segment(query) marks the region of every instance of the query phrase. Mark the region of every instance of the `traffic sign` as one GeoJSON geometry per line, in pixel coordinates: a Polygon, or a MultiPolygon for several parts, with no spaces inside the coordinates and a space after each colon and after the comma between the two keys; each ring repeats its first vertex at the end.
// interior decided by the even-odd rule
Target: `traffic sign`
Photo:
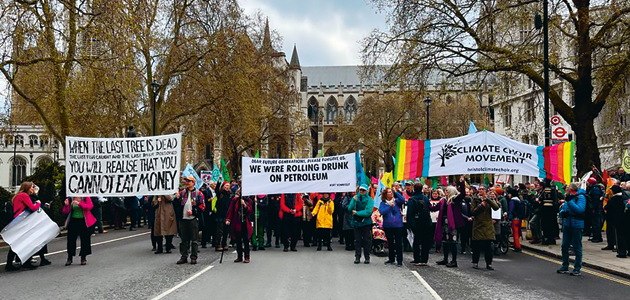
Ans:
{"type": "Polygon", "coordinates": [[[557,126],[552,126],[551,132],[552,134],[551,140],[568,140],[569,129],[567,125],[555,125],[557,126]]]}
{"type": "Polygon", "coordinates": [[[553,125],[559,125],[561,123],[561,119],[559,115],[555,115],[551,117],[550,122],[553,125]]]}

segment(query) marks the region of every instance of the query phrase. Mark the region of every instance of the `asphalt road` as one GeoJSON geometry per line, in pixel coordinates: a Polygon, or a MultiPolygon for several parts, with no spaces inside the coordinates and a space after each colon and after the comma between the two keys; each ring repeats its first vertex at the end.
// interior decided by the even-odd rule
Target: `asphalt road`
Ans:
{"type": "MultiPolygon", "coordinates": [[[[495,271],[471,269],[471,255],[459,255],[459,268],[451,269],[434,264],[441,256],[431,254],[429,267],[422,268],[409,265],[412,253],[405,253],[405,267],[383,265],[385,258],[372,256],[372,265],[353,265],[353,252],[344,251],[343,246],[333,243],[334,251],[317,251],[313,248],[298,247],[298,252],[283,253],[280,249],[252,252],[251,264],[233,263],[236,253],[226,251],[223,263],[219,264],[219,254],[211,249],[201,249],[197,265],[176,265],[178,253],[154,255],[151,251],[148,230],[140,230],[136,232],[116,231],[93,237],[93,255],[88,256],[88,264],[82,267],[77,263],[65,268],[65,237],[56,239],[49,246],[51,265],[28,271],[6,272],[0,268],[0,299],[205,299],[209,298],[228,299],[486,299],[625,299],[630,292],[630,281],[585,269],[582,277],[571,277],[554,273],[559,266],[557,260],[525,253],[512,253],[496,258],[494,263],[495,271]]],[[[0,257],[6,257],[7,248],[0,250],[0,257]]],[[[482,256],[480,265],[484,265],[482,256]]]]}

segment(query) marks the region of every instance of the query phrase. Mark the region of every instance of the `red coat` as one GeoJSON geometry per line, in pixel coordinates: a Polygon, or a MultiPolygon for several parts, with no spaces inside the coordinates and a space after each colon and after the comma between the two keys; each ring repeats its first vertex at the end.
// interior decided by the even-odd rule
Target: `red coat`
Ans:
{"type": "MultiPolygon", "coordinates": [[[[239,215],[241,207],[241,198],[237,197],[234,197],[230,203],[228,211],[226,217],[226,221],[230,221],[231,235],[231,239],[236,239],[236,233],[243,231],[241,220],[239,220],[239,215]]],[[[246,205],[243,210],[245,221],[247,228],[248,238],[252,237],[253,230],[251,220],[251,216],[253,212],[253,208],[252,201],[248,198],[242,198],[245,201],[246,205]]]]}
{"type": "Polygon", "coordinates": [[[38,210],[40,206],[40,203],[34,204],[33,203],[30,197],[27,193],[21,192],[23,193],[19,193],[14,197],[13,202],[13,207],[14,217],[15,217],[24,211],[27,207],[32,211],[34,212],[38,210]]]}
{"type": "MultiPolygon", "coordinates": [[[[295,217],[301,217],[302,215],[302,209],[304,204],[300,194],[295,194],[295,208],[294,208],[296,212],[294,216],[295,217]]],[[[285,203],[285,194],[282,194],[281,197],[280,209],[279,214],[280,219],[284,219],[283,218],[284,213],[285,213],[289,214],[291,210],[285,203]]]]}
{"type": "MultiPolygon", "coordinates": [[[[94,206],[90,197],[84,197],[83,200],[78,203],[78,205],[83,211],[84,219],[86,223],[86,227],[90,227],[96,223],[96,218],[92,215],[91,210],[94,206]]],[[[72,212],[71,207],[72,199],[68,199],[68,205],[64,205],[63,210],[62,208],[62,213],[68,215],[65,225],[66,227],[69,225],[69,221],[71,217],[72,212]]]]}

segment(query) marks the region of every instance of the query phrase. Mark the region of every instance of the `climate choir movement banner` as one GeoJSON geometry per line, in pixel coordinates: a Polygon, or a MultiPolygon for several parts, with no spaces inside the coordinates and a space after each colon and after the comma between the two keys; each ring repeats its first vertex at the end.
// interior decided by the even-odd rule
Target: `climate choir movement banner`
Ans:
{"type": "Polygon", "coordinates": [[[396,163],[394,175],[396,181],[417,178],[461,174],[508,174],[549,178],[555,181],[566,183],[570,182],[572,177],[575,145],[572,141],[548,147],[530,145],[515,141],[501,135],[487,131],[483,131],[455,138],[431,140],[413,140],[399,139],[397,145],[396,163]]]}

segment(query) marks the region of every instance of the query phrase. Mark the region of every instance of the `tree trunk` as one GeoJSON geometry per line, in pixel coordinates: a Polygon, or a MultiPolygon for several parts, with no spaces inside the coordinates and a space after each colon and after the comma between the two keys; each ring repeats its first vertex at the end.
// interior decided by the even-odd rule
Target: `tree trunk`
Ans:
{"type": "Polygon", "coordinates": [[[594,127],[594,118],[589,117],[587,113],[581,113],[576,110],[576,118],[577,122],[571,124],[572,128],[575,133],[576,149],[576,159],[577,175],[579,179],[586,172],[590,171],[592,166],[595,165],[599,170],[601,167],[600,154],[597,143],[597,138],[594,127]]]}

